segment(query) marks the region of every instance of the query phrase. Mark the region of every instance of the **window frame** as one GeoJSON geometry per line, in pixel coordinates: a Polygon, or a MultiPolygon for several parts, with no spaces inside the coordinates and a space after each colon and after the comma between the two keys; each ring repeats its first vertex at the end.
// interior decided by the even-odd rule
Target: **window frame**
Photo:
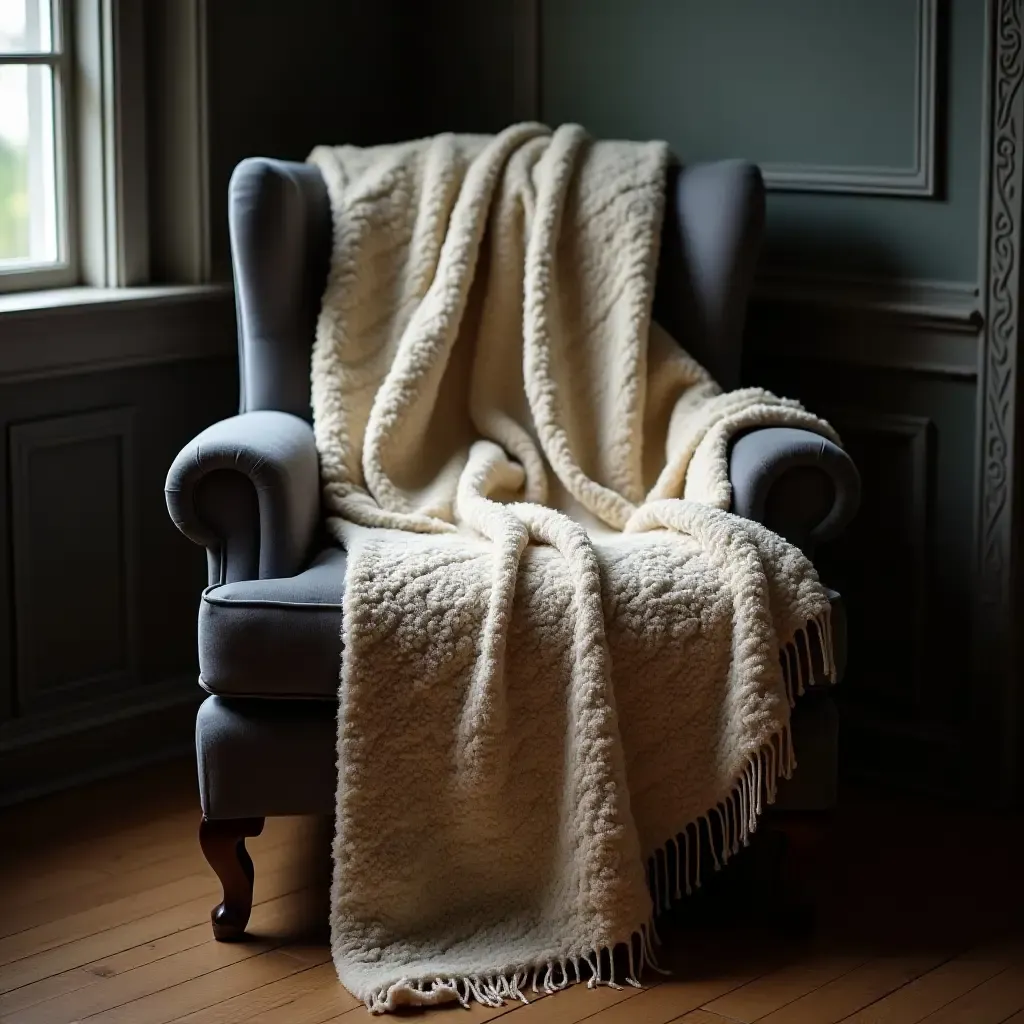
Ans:
{"type": "Polygon", "coordinates": [[[128,297],[132,287],[152,284],[154,272],[167,287],[206,286],[211,280],[209,216],[209,148],[207,114],[207,0],[181,0],[151,4],[146,0],[61,0],[58,6],[62,76],[59,107],[66,218],[62,264],[0,272],[0,313],[6,303],[21,308],[37,300],[40,308],[50,308],[58,291],[63,302],[89,301],[87,289],[123,289],[128,297]],[[151,259],[151,240],[158,244],[155,264],[151,259]]]}
{"type": "Polygon", "coordinates": [[[77,190],[75,176],[75,141],[71,114],[73,102],[75,71],[72,50],[71,0],[48,0],[51,18],[52,45],[49,51],[0,52],[0,66],[45,66],[51,68],[53,99],[55,210],[58,258],[55,262],[27,263],[17,267],[0,267],[0,294],[25,290],[54,288],[76,284],[79,279],[79,242],[76,211],[77,190]]]}
{"type": "MultiPolygon", "coordinates": [[[[58,203],[64,202],[63,245],[60,263],[0,271],[0,295],[78,286],[114,288],[146,284],[150,281],[149,208],[147,165],[144,0],[49,0],[55,19],[54,54],[45,54],[46,61],[59,60],[59,92],[55,92],[55,150],[58,154],[58,203]]],[[[4,63],[22,63],[20,54],[12,54],[4,63]]]]}

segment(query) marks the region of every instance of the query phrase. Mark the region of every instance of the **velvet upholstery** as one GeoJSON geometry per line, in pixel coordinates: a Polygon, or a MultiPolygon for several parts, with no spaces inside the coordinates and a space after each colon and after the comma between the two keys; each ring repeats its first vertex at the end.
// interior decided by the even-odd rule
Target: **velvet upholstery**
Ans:
{"type": "Polygon", "coordinates": [[[260,158],[243,160],[232,175],[229,186],[229,218],[239,334],[240,406],[243,411],[273,409],[310,419],[310,377],[309,354],[329,265],[332,230],[328,193],[318,170],[312,165],[260,158]]]}
{"type": "Polygon", "coordinates": [[[199,616],[200,682],[209,692],[226,696],[312,697],[334,701],[337,697],[341,648],[342,603],[346,564],[346,553],[337,547],[321,551],[304,572],[287,578],[239,581],[209,588],[203,593],[199,616]]]}
{"type": "Polygon", "coordinates": [[[293,575],[306,564],[320,521],[319,470],[311,424],[287,412],[255,411],[221,421],[204,430],[180,452],[169,470],[164,494],[172,521],[188,538],[208,549],[210,584],[293,575]]]}
{"type": "Polygon", "coordinates": [[[196,738],[202,812],[208,818],[243,818],[299,814],[332,814],[336,782],[336,703],[325,701],[235,701],[211,695],[201,704],[197,717],[196,738]]]}
{"type": "Polygon", "coordinates": [[[782,427],[754,429],[733,442],[730,454],[730,478],[733,490],[732,509],[736,514],[761,522],[812,556],[816,545],[839,536],[854,516],[860,501],[860,479],[854,464],[843,450],[827,439],[804,430],[782,427]]]}

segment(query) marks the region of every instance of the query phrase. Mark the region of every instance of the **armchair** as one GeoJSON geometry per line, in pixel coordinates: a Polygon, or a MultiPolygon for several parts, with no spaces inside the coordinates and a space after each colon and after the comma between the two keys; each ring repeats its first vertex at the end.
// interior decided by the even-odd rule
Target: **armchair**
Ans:
{"type": "MultiPolygon", "coordinates": [[[[243,935],[252,905],[253,866],[243,840],[259,833],[267,815],[330,814],[334,808],[336,699],[346,555],[321,533],[318,465],[310,419],[309,358],[331,247],[331,216],[325,187],[315,166],[251,158],[237,167],[230,184],[230,221],[239,330],[241,414],[209,427],[182,450],[167,476],[166,499],[171,518],[187,537],[207,549],[209,578],[199,611],[200,684],[209,694],[198,713],[196,741],[202,812],[200,838],[204,852],[223,883],[224,899],[211,913],[215,937],[229,940],[243,935]]],[[[748,163],[727,162],[676,169],[671,177],[654,314],[726,388],[738,385],[744,311],[763,222],[764,192],[759,171],[748,163]]],[[[840,533],[857,508],[860,481],[849,457],[829,441],[800,430],[774,428],[749,431],[732,446],[733,511],[762,521],[812,555],[814,546],[840,533]]],[[[800,810],[828,807],[835,795],[837,726],[832,700],[823,692],[801,701],[793,724],[801,769],[780,794],[781,803],[800,810]]],[[[841,602],[833,595],[839,670],[844,647],[841,602]]]]}

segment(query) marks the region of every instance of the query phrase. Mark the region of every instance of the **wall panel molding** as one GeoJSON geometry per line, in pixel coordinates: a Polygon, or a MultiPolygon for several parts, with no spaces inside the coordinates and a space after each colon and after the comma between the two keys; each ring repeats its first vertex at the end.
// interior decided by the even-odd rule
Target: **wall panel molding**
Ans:
{"type": "MultiPolygon", "coordinates": [[[[937,63],[941,0],[917,0],[914,60],[915,64],[912,133],[912,158],[907,166],[867,166],[863,165],[760,162],[766,186],[774,191],[934,197],[937,187],[936,152],[936,125],[938,100],[937,63]]],[[[513,86],[515,115],[519,120],[544,120],[542,0],[516,0],[515,61],[513,86]]]]}
{"type": "Polygon", "coordinates": [[[973,381],[978,377],[981,342],[984,327],[983,302],[976,285],[965,283],[830,277],[791,273],[762,273],[755,285],[748,322],[748,343],[754,352],[790,359],[852,365],[973,381]]]}
{"type": "Polygon", "coordinates": [[[781,325],[770,329],[761,329],[749,344],[749,350],[760,356],[805,363],[809,362],[964,381],[972,384],[978,377],[978,355],[980,347],[976,339],[966,344],[943,333],[931,333],[904,327],[882,331],[861,320],[860,329],[849,323],[835,329],[819,322],[818,329],[805,320],[791,330],[781,325]]]}
{"type": "Polygon", "coordinates": [[[753,291],[753,301],[763,303],[786,303],[812,306],[843,312],[854,310],[897,320],[916,326],[934,327],[956,333],[977,334],[983,323],[983,301],[978,287],[974,282],[932,281],[909,278],[871,278],[765,270],[758,275],[753,291]]]}
{"type": "Polygon", "coordinates": [[[872,406],[836,404],[818,410],[836,427],[864,474],[864,504],[851,528],[818,566],[827,582],[843,573],[834,585],[845,595],[850,643],[847,675],[836,694],[841,714],[840,751],[845,775],[907,788],[951,792],[963,789],[963,758],[950,756],[965,740],[947,703],[947,679],[960,675],[947,669],[943,653],[936,651],[936,631],[947,628],[948,597],[941,573],[935,571],[949,537],[936,530],[942,515],[935,503],[940,448],[946,441],[939,423],[929,416],[882,410],[872,406]]]}
{"type": "Polygon", "coordinates": [[[15,690],[17,711],[23,715],[127,689],[136,684],[139,673],[137,613],[139,566],[136,494],[134,409],[117,408],[10,425],[9,430],[15,632],[15,690]]]}
{"type": "Polygon", "coordinates": [[[935,145],[937,49],[939,0],[918,0],[915,69],[913,143],[914,157],[909,167],[867,167],[855,166],[764,163],[761,166],[767,188],[781,191],[834,192],[849,194],[872,194],[932,197],[936,190],[935,145]]]}

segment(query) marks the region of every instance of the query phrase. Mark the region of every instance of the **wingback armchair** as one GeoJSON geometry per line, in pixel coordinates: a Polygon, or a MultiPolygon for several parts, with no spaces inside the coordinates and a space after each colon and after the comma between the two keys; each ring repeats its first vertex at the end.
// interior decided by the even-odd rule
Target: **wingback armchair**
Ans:
{"type": "MultiPolygon", "coordinates": [[[[328,542],[321,525],[318,462],[310,420],[310,351],[330,258],[332,225],[327,192],[318,170],[311,165],[250,158],[239,165],[231,178],[229,210],[239,337],[241,413],[207,428],[181,451],[166,477],[166,500],[172,520],[187,537],[207,549],[209,584],[201,596],[198,629],[200,684],[209,695],[199,709],[196,736],[204,853],[223,883],[224,899],[211,913],[217,939],[235,939],[244,933],[252,904],[253,866],[243,841],[261,831],[266,815],[332,814],[335,794],[335,727],[346,554],[328,542]]],[[[727,388],[739,382],[744,313],[764,218],[764,188],[757,167],[736,161],[677,168],[671,176],[654,315],[727,388]]],[[[808,552],[839,533],[854,513],[860,496],[858,474],[845,452],[816,434],[772,427],[748,432],[730,449],[734,513],[761,521],[808,552]]],[[[789,808],[827,808],[835,800],[837,724],[832,700],[823,691],[801,701],[794,722],[794,740],[801,767],[779,797],[789,808]]],[[[834,594],[834,623],[840,667],[845,645],[842,606],[834,594]]]]}

